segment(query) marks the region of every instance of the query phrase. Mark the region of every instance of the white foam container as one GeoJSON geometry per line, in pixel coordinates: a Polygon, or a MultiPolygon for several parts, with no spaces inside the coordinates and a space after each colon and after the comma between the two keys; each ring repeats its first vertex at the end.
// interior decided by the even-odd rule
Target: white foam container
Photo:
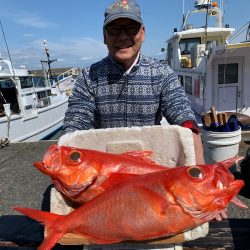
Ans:
{"type": "MultiPolygon", "coordinates": [[[[77,131],[63,136],[58,140],[58,145],[63,146],[67,146],[91,149],[114,153],[119,153],[136,150],[152,150],[153,152],[152,159],[158,163],[170,167],[174,167],[178,165],[195,165],[195,156],[192,132],[189,129],[174,125],[169,125],[165,126],[152,126],[140,127],[120,128],[94,129],[82,131],[77,131]]],[[[140,249],[145,248],[150,249],[160,245],[165,249],[172,250],[182,249],[182,242],[193,240],[201,237],[205,237],[208,234],[209,224],[205,222],[205,224],[176,236],[168,237],[161,240],[153,240],[147,244],[118,244],[99,247],[95,246],[85,246],[84,249],[92,250],[96,249],[140,249]]],[[[58,214],[68,214],[72,209],[62,196],[56,189],[52,189],[51,194],[51,205],[50,203],[51,212],[58,214]]],[[[76,235],[66,234],[60,242],[63,245],[84,245],[82,238],[76,235]]]]}

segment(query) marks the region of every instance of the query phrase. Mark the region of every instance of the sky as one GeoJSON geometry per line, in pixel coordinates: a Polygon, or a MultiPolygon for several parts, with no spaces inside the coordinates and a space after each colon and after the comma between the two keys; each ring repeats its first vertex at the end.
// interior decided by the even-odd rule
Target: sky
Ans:
{"type": "MultiPolygon", "coordinates": [[[[103,42],[103,37],[102,28],[105,9],[113,0],[73,0],[69,1],[59,0],[0,0],[0,18],[3,30],[0,30],[0,52],[3,57],[9,56],[7,52],[9,50],[12,61],[15,67],[24,65],[30,70],[41,69],[41,60],[46,60],[44,49],[44,42],[45,40],[50,53],[50,59],[57,59],[51,65],[52,68],[70,67],[86,67],[106,56],[108,53],[107,49],[103,42]]],[[[166,55],[165,52],[161,52],[161,48],[166,48],[166,41],[172,34],[174,28],[180,29],[182,20],[182,14],[194,9],[195,0],[136,0],[141,8],[142,16],[146,31],[145,41],[142,47],[142,52],[146,55],[158,59],[164,59],[166,55]]],[[[224,24],[228,24],[238,30],[250,21],[250,5],[249,0],[218,0],[219,5],[223,3],[224,24]]],[[[205,16],[200,16],[190,20],[200,22],[199,26],[205,26],[205,16]]]]}

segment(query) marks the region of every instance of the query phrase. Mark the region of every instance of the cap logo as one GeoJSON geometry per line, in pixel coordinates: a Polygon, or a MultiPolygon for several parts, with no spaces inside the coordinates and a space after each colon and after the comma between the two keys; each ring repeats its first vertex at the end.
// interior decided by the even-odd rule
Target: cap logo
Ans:
{"type": "Polygon", "coordinates": [[[112,7],[115,9],[118,8],[123,8],[128,10],[129,9],[131,8],[129,6],[127,0],[123,0],[115,3],[114,3],[112,7]]]}

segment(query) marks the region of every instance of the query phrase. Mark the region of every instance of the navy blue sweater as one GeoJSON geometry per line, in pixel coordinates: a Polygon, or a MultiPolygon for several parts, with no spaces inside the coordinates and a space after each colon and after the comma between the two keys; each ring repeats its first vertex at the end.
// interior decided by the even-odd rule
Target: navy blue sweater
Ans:
{"type": "Polygon", "coordinates": [[[168,65],[159,63],[155,60],[141,54],[138,62],[127,75],[123,67],[116,62],[113,58],[109,56],[94,64],[89,68],[83,69],[75,84],[73,94],[69,99],[69,104],[68,109],[65,115],[63,130],[63,134],[79,130],[85,130],[93,128],[129,127],[136,126],[159,125],[163,115],[170,124],[176,124],[180,125],[187,120],[191,120],[195,121],[195,117],[186,94],[177,77],[173,71],[168,65]]]}

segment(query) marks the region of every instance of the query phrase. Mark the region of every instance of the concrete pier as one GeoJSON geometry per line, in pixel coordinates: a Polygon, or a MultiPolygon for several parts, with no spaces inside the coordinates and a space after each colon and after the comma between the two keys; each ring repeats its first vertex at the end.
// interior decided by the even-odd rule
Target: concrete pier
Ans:
{"type": "MultiPolygon", "coordinates": [[[[33,162],[40,161],[43,155],[49,146],[58,141],[44,141],[29,143],[14,143],[4,148],[0,149],[0,248],[5,249],[36,249],[43,239],[43,227],[37,223],[19,214],[12,209],[15,206],[24,206],[49,211],[51,182],[49,178],[41,173],[33,166],[33,162]]],[[[250,231],[250,209],[242,209],[230,203],[228,210],[228,219],[221,222],[215,221],[210,222],[209,234],[204,238],[184,243],[184,249],[250,249],[249,233],[250,231]]],[[[247,149],[250,145],[250,132],[243,132],[240,147],[239,155],[244,156],[247,149]]],[[[238,198],[250,207],[250,193],[248,197],[238,194],[238,198]]],[[[68,247],[59,245],[54,249],[82,249],[82,247],[68,247]]]]}

